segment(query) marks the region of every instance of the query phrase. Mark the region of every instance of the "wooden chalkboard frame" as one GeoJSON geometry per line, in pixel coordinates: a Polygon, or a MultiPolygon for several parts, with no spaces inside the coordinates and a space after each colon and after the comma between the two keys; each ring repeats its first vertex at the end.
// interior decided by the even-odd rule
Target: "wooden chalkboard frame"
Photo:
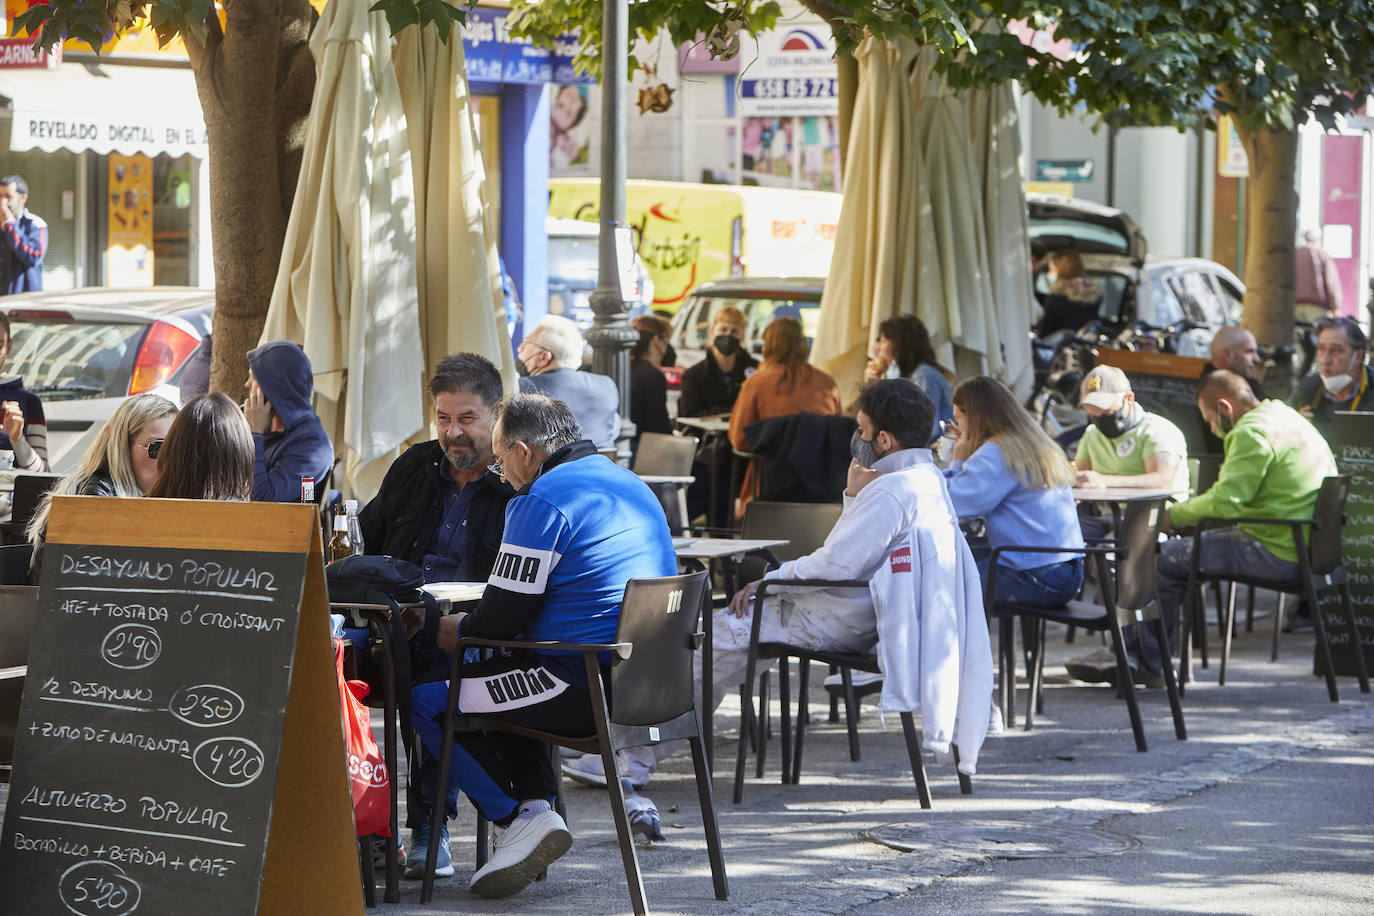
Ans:
{"type": "MultiPolygon", "coordinates": [[[[284,595],[299,587],[299,612],[292,640],[288,695],[283,698],[282,731],[272,802],[263,826],[267,830],[266,851],[259,887],[250,890],[260,916],[283,916],[314,912],[360,916],[364,913],[336,678],[331,650],[322,540],[315,507],[304,505],[62,496],[53,500],[48,531],[48,556],[62,545],[202,551],[246,551],[299,556],[299,577],[282,584],[284,595]]],[[[6,812],[6,827],[19,818],[23,805],[12,794],[6,812]]],[[[26,683],[32,692],[45,681],[42,671],[31,668],[26,683]]],[[[38,701],[26,693],[21,721],[30,721],[38,701]]],[[[15,776],[25,767],[22,745],[16,748],[15,776]]],[[[56,604],[39,590],[39,614],[56,604]]],[[[182,912],[196,912],[196,902],[188,899],[182,912]]],[[[0,848],[0,868],[12,851],[0,848]]],[[[41,619],[34,638],[43,639],[41,619]]],[[[57,888],[53,887],[53,906],[58,906],[57,888]]]]}

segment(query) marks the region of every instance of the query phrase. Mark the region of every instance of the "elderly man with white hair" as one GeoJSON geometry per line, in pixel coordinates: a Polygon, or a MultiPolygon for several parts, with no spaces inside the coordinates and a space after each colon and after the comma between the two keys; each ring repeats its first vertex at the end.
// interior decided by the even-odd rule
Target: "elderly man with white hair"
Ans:
{"type": "Polygon", "coordinates": [[[606,376],[580,370],[585,344],[574,321],[562,316],[550,315],[543,318],[523,340],[516,351],[518,369],[523,377],[519,380],[520,393],[540,393],[568,405],[588,439],[600,450],[613,449],[621,428],[618,390],[613,380],[606,376]]]}

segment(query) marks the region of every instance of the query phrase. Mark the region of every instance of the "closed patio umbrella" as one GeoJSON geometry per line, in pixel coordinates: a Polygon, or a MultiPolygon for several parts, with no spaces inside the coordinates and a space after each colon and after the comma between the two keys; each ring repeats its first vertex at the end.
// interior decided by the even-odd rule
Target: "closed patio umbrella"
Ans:
{"type": "Polygon", "coordinates": [[[981,178],[990,279],[1004,364],[1004,380],[1022,402],[1030,397],[1035,383],[1029,339],[1035,306],[1031,274],[1027,212],[1020,162],[1020,137],[1018,127],[1018,106],[1011,82],[968,94],[976,169],[981,178]]]}
{"type": "Polygon", "coordinates": [[[832,266],[824,289],[812,361],[837,379],[845,403],[853,399],[862,380],[867,353],[879,323],[889,317],[915,313],[925,321],[937,348],[947,337],[944,320],[923,308],[927,302],[935,302],[940,288],[929,207],[923,184],[923,161],[915,132],[915,112],[908,75],[917,54],[917,46],[907,38],[890,41],[868,36],[855,51],[859,69],[859,83],[843,178],[843,198],[832,266]]]}

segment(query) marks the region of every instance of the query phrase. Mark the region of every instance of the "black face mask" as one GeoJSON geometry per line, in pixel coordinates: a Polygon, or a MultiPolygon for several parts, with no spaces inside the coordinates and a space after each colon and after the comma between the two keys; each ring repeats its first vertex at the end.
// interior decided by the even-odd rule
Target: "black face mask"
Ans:
{"type": "Polygon", "coordinates": [[[735,337],[731,335],[719,335],[714,338],[713,342],[713,346],[720,355],[727,357],[732,356],[738,352],[740,345],[739,340],[735,337]]]}
{"type": "Polygon", "coordinates": [[[871,468],[881,456],[878,455],[875,443],[862,437],[861,431],[856,428],[852,434],[850,446],[851,450],[851,455],[858,464],[865,468],[871,468]]]}
{"type": "Polygon", "coordinates": [[[1127,420],[1127,410],[1125,406],[1112,413],[1104,414],[1094,417],[1091,421],[1107,438],[1114,439],[1126,432],[1130,425],[1127,420]]]}

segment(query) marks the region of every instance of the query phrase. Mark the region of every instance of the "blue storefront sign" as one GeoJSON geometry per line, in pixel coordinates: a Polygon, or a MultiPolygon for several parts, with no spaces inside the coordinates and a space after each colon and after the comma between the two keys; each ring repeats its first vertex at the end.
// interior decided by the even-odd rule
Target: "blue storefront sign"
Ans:
{"type": "Polygon", "coordinates": [[[517,39],[510,34],[509,26],[510,12],[506,10],[476,8],[469,11],[467,24],[462,34],[468,77],[474,81],[494,83],[512,83],[536,85],[549,83],[592,82],[590,78],[575,74],[571,60],[579,48],[577,36],[568,34],[558,36],[553,52],[536,46],[527,39],[517,39]]]}

